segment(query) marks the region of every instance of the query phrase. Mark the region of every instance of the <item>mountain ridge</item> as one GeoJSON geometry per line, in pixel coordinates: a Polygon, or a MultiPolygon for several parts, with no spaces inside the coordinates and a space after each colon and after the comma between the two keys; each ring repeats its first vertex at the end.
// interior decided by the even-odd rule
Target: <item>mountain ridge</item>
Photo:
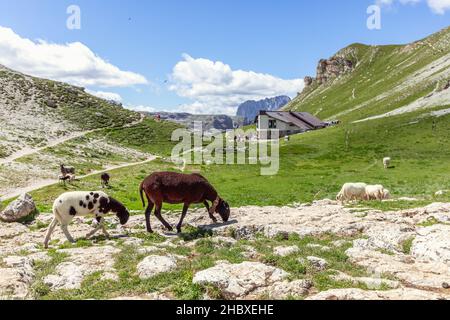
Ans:
{"type": "Polygon", "coordinates": [[[323,119],[339,119],[345,122],[361,121],[391,115],[394,110],[399,110],[394,114],[416,110],[425,110],[429,108],[450,104],[450,93],[447,86],[450,79],[450,26],[423,39],[404,45],[379,45],[373,46],[355,43],[340,50],[328,60],[335,59],[339,57],[351,61],[354,65],[351,71],[340,74],[329,81],[323,83],[311,78],[310,84],[283,109],[307,111],[323,119]],[[419,107],[401,108],[415,103],[420,103],[419,107]]]}
{"type": "Polygon", "coordinates": [[[275,97],[262,99],[257,101],[253,100],[249,100],[243,103],[238,106],[237,114],[236,115],[245,119],[245,124],[252,124],[255,118],[259,113],[259,111],[273,111],[278,110],[284,106],[291,101],[291,98],[287,96],[277,96],[275,97]]]}

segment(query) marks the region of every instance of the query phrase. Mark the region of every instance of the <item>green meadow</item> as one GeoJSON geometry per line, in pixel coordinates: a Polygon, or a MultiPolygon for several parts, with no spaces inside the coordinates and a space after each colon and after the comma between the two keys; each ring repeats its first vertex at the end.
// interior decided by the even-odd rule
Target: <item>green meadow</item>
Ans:
{"type": "MultiPolygon", "coordinates": [[[[261,176],[260,165],[212,165],[188,166],[186,172],[200,172],[210,180],[222,196],[234,207],[249,205],[265,206],[270,205],[281,206],[300,202],[304,203],[326,198],[334,199],[343,184],[347,182],[364,182],[374,184],[382,184],[390,190],[394,198],[413,197],[420,201],[369,202],[360,204],[384,210],[407,208],[425,204],[435,201],[450,201],[448,196],[434,197],[436,191],[450,188],[450,115],[439,117],[426,117],[421,113],[409,113],[403,115],[349,125],[343,125],[293,136],[289,142],[280,141],[280,166],[278,174],[271,176],[261,176]],[[382,158],[389,155],[393,160],[391,168],[387,170],[383,169],[382,158]]],[[[112,171],[112,187],[108,192],[125,203],[132,210],[143,210],[138,191],[140,182],[148,175],[156,171],[167,170],[176,171],[180,168],[170,162],[160,159],[153,162],[112,171]]],[[[53,201],[60,193],[71,190],[93,190],[101,188],[99,177],[93,176],[69,185],[55,185],[31,193],[42,211],[48,211],[53,201]]],[[[164,206],[170,209],[179,207],[164,206]]]]}

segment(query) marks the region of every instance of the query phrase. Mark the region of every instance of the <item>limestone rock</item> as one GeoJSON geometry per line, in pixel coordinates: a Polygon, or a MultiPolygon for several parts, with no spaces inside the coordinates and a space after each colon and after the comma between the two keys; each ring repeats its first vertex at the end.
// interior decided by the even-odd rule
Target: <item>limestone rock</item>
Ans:
{"type": "Polygon", "coordinates": [[[362,277],[353,277],[342,272],[338,272],[338,274],[331,276],[334,280],[339,281],[343,281],[350,282],[356,285],[361,283],[367,286],[370,290],[382,289],[383,287],[387,287],[391,289],[396,289],[400,287],[400,282],[392,280],[384,279],[380,278],[362,277]]]}
{"type": "Polygon", "coordinates": [[[44,279],[44,283],[49,286],[53,290],[60,290],[64,289],[68,290],[73,289],[79,289],[83,280],[83,275],[82,268],[78,265],[72,262],[66,262],[59,264],[56,268],[56,274],[47,275],[44,279]]]}
{"type": "Polygon", "coordinates": [[[307,259],[308,261],[316,270],[321,271],[325,270],[328,266],[328,262],[324,259],[312,256],[308,256],[307,259]]]}
{"type": "Polygon", "coordinates": [[[322,292],[307,298],[306,300],[436,300],[446,298],[442,295],[434,292],[407,288],[384,291],[368,291],[350,288],[351,289],[334,289],[322,292]]]}
{"type": "Polygon", "coordinates": [[[137,269],[138,274],[141,279],[147,279],[155,276],[161,273],[169,272],[174,270],[177,266],[177,259],[173,256],[162,256],[152,255],[147,257],[142,261],[138,264],[137,269]]]}
{"type": "Polygon", "coordinates": [[[274,299],[279,300],[286,299],[290,297],[301,297],[307,295],[312,285],[311,281],[307,280],[295,280],[291,282],[284,281],[277,283],[270,287],[267,291],[267,293],[270,299],[274,299]]]}
{"type": "Polygon", "coordinates": [[[34,277],[34,274],[31,260],[25,257],[12,256],[3,259],[3,262],[6,266],[6,268],[0,268],[0,299],[26,299],[29,293],[29,287],[34,277]]]}
{"type": "Polygon", "coordinates": [[[117,279],[116,275],[116,271],[114,267],[114,256],[121,251],[120,250],[111,246],[94,247],[68,249],[58,250],[59,253],[64,253],[68,255],[65,262],[58,265],[55,270],[55,274],[51,274],[44,278],[44,282],[53,290],[66,289],[76,289],[80,288],[82,282],[85,277],[95,272],[103,271],[107,278],[112,279],[117,279]]]}
{"type": "Polygon", "coordinates": [[[211,285],[219,289],[222,295],[226,299],[239,299],[244,298],[258,289],[264,290],[278,282],[283,281],[288,275],[286,272],[280,269],[257,262],[245,262],[238,264],[220,263],[213,267],[196,273],[192,283],[203,285],[211,285]]]}
{"type": "Polygon", "coordinates": [[[422,261],[441,262],[450,266],[450,225],[437,224],[430,227],[420,229],[412,245],[411,252],[412,256],[422,261]]]}
{"type": "Polygon", "coordinates": [[[274,254],[278,256],[285,257],[296,253],[299,252],[299,248],[296,246],[280,246],[274,248],[274,254]]]}
{"type": "Polygon", "coordinates": [[[22,194],[19,198],[8,205],[4,211],[0,213],[0,220],[10,223],[12,222],[16,222],[28,216],[36,210],[35,204],[32,198],[29,194],[22,194]]]}
{"type": "Polygon", "coordinates": [[[441,289],[444,282],[448,281],[450,274],[448,265],[439,262],[429,263],[416,261],[409,256],[399,254],[391,255],[385,254],[378,251],[370,250],[355,247],[347,250],[346,253],[349,257],[350,262],[368,269],[368,271],[378,275],[387,274],[392,275],[406,284],[417,287],[433,289],[441,289]]]}

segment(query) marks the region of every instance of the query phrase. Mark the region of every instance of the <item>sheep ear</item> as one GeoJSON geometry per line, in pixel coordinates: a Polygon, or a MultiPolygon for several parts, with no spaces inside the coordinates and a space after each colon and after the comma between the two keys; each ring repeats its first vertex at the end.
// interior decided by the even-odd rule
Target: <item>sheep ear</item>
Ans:
{"type": "Polygon", "coordinates": [[[220,202],[220,198],[218,196],[215,201],[213,203],[211,208],[210,209],[210,213],[213,214],[215,213],[216,209],[220,202]]]}

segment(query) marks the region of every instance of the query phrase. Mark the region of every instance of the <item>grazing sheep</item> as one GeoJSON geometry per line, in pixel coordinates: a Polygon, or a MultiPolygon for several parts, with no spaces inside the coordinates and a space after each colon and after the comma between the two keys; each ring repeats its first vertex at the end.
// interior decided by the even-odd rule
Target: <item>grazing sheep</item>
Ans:
{"type": "Polygon", "coordinates": [[[73,167],[67,167],[63,164],[60,165],[60,170],[62,175],[65,176],[69,174],[75,174],[75,168],[73,167]]]}
{"type": "Polygon", "coordinates": [[[357,200],[366,200],[366,188],[367,184],[363,183],[345,183],[336,198],[337,201],[342,201],[342,202],[346,201],[357,200]]]}
{"type": "Polygon", "coordinates": [[[129,217],[129,213],[125,206],[118,201],[110,197],[106,193],[100,192],[69,192],[63,194],[56,199],[53,205],[53,210],[54,218],[49,227],[47,233],[44,243],[45,248],[47,248],[52,234],[58,222],[69,242],[75,242],[69,232],[67,227],[75,217],[86,216],[91,214],[94,215],[99,223],[95,229],[86,236],[87,238],[91,237],[101,228],[105,236],[109,236],[104,225],[104,216],[110,212],[115,212],[122,225],[127,224],[129,217]]]}
{"type": "Polygon", "coordinates": [[[380,185],[367,185],[366,188],[366,199],[369,200],[380,200],[390,199],[390,192],[389,190],[384,188],[384,186],[380,185]]]}
{"type": "Polygon", "coordinates": [[[181,234],[181,229],[183,221],[191,204],[196,204],[203,203],[207,209],[210,217],[214,222],[218,222],[213,213],[218,213],[224,222],[228,221],[230,214],[230,208],[227,202],[221,199],[214,188],[204,177],[199,174],[183,174],[172,172],[159,172],[151,175],[142,182],[140,188],[140,195],[145,208],[145,203],[143,195],[144,192],[148,201],[148,206],[145,213],[147,232],[153,232],[150,223],[150,214],[156,204],[155,215],[168,230],[172,231],[173,229],[161,216],[162,203],[177,204],[184,204],[181,218],[177,226],[177,232],[181,234]],[[208,201],[213,202],[210,208],[208,201]]]}
{"type": "Polygon", "coordinates": [[[109,187],[109,183],[111,178],[109,174],[107,173],[103,173],[101,176],[102,188],[109,187]]]}
{"type": "Polygon", "coordinates": [[[384,197],[384,187],[381,185],[367,185],[365,189],[366,191],[366,196],[367,200],[382,200],[384,197]]]}
{"type": "Polygon", "coordinates": [[[385,157],[383,160],[383,164],[385,169],[388,169],[390,167],[391,163],[391,158],[389,157],[385,157]]]}
{"type": "Polygon", "coordinates": [[[73,183],[75,180],[75,175],[67,174],[69,175],[59,175],[59,182],[65,185],[67,180],[69,183],[73,183]]]}

